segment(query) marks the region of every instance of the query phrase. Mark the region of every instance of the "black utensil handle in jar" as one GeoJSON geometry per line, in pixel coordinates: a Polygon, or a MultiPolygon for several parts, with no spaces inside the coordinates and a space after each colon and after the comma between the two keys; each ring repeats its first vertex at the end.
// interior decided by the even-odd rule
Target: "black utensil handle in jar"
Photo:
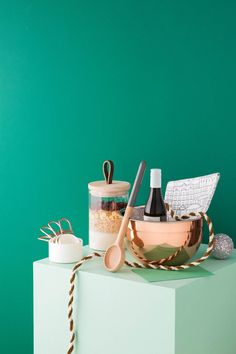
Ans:
{"type": "Polygon", "coordinates": [[[136,176],[131,193],[129,198],[128,205],[129,206],[133,207],[135,203],[138,192],[140,188],[146,167],[146,163],[145,161],[141,161],[136,176]]]}

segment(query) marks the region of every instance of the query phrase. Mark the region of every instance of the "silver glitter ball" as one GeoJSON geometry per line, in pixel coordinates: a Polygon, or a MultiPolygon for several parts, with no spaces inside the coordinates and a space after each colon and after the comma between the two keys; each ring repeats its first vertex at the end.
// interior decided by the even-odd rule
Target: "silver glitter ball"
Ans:
{"type": "Polygon", "coordinates": [[[231,254],[234,248],[234,244],[233,241],[228,235],[224,234],[216,234],[214,240],[214,244],[212,254],[213,257],[217,259],[222,260],[228,258],[231,254]]]}

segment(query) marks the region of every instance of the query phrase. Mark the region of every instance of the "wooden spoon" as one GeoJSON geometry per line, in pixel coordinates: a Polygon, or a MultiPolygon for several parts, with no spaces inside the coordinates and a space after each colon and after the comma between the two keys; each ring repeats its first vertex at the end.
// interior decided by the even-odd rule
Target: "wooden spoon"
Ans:
{"type": "Polygon", "coordinates": [[[104,256],[104,264],[106,269],[112,272],[116,272],[123,266],[125,258],[124,240],[129,220],[133,212],[134,206],[136,199],[143,177],[146,167],[146,162],[141,160],[136,176],[129,200],[125,212],[115,243],[108,248],[104,256]]]}

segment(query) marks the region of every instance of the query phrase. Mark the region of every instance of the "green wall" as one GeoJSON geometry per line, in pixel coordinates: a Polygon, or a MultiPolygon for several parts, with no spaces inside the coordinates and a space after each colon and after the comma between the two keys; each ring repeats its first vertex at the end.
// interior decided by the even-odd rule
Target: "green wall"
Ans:
{"type": "MultiPolygon", "coordinates": [[[[235,44],[236,28],[236,1],[218,0],[152,0],[123,0],[119,1],[67,0],[0,1],[0,152],[1,244],[1,292],[2,318],[0,331],[2,353],[32,353],[32,261],[47,256],[47,244],[37,241],[40,226],[50,220],[64,216],[70,218],[77,233],[87,242],[87,182],[102,178],[101,165],[103,160],[109,158],[115,161],[115,178],[132,181],[140,159],[146,159],[150,167],[158,166],[163,169],[164,181],[201,175],[221,171],[221,180],[210,210],[217,232],[225,232],[235,238],[234,224],[235,188],[235,130],[236,48],[235,44]]],[[[140,203],[144,202],[147,194],[148,178],[147,172],[139,198],[140,203]]]]}

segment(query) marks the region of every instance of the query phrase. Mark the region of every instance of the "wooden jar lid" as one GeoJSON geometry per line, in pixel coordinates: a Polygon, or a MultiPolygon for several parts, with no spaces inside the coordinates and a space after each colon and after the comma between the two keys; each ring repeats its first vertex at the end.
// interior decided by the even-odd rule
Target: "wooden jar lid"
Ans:
{"type": "Polygon", "coordinates": [[[104,197],[121,196],[129,191],[130,187],[130,183],[123,181],[117,181],[115,180],[110,184],[103,180],[104,181],[95,181],[88,184],[89,191],[90,191],[92,195],[97,196],[104,197]]]}

